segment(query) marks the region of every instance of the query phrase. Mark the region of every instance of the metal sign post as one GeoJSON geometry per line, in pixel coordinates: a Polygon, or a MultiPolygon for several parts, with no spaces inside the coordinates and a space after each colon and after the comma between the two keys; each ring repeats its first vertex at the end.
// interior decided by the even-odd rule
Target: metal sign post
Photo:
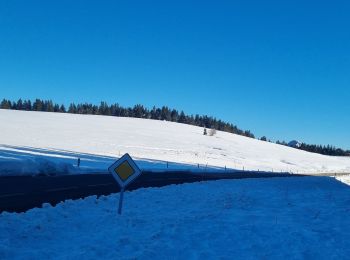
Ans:
{"type": "Polygon", "coordinates": [[[120,192],[119,205],[118,210],[118,214],[121,214],[124,194],[125,188],[138,177],[141,173],[141,171],[136,164],[132,159],[129,154],[126,153],[118,160],[109,167],[108,170],[112,175],[119,185],[121,189],[120,192]]]}
{"type": "Polygon", "coordinates": [[[119,202],[118,213],[120,216],[122,212],[122,208],[124,193],[124,188],[121,188],[119,202]]]}

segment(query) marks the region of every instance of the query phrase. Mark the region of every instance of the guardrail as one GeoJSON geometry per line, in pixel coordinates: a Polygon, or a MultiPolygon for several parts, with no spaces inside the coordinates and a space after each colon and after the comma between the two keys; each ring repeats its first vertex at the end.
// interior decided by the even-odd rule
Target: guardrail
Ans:
{"type": "MultiPolygon", "coordinates": [[[[112,176],[108,173],[91,173],[87,174],[54,176],[16,176],[0,177],[0,212],[4,211],[15,212],[22,212],[35,207],[41,207],[43,203],[48,203],[55,205],[60,202],[69,199],[78,199],[93,195],[107,195],[121,191],[119,187],[112,176]]],[[[156,187],[160,187],[172,184],[178,184],[225,179],[262,178],[285,177],[322,176],[334,176],[334,173],[318,174],[293,174],[285,172],[240,171],[192,171],[184,170],[160,171],[144,170],[140,177],[128,186],[127,190],[135,190],[141,188],[156,187]]],[[[339,175],[349,175],[344,173],[339,173],[339,175]]]]}
{"type": "MultiPolygon", "coordinates": [[[[53,205],[65,200],[82,198],[93,195],[107,195],[121,191],[111,174],[98,173],[96,174],[66,175],[62,176],[18,176],[0,177],[0,211],[22,212],[35,207],[41,207],[43,203],[49,203],[53,205]]],[[[225,179],[260,178],[283,177],[300,177],[308,175],[284,173],[278,173],[255,171],[232,171],[228,172],[218,171],[185,171],[181,170],[160,172],[147,170],[129,186],[127,190],[134,190],[139,188],[156,187],[161,187],[166,185],[175,184],[191,183],[195,182],[225,179]]]]}

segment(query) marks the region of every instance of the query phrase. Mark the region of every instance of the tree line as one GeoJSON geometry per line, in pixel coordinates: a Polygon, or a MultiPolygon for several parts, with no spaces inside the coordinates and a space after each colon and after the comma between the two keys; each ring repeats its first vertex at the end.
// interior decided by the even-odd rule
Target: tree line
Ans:
{"type": "MultiPolygon", "coordinates": [[[[317,145],[311,144],[301,143],[299,147],[294,147],[294,148],[310,152],[326,155],[335,156],[350,156],[350,150],[344,150],[340,148],[336,148],[335,146],[327,145],[317,145]]],[[[279,142],[281,141],[277,141],[276,143],[282,145],[288,146],[288,145],[285,141],[279,142]]]]}
{"type": "MultiPolygon", "coordinates": [[[[181,111],[164,106],[160,108],[155,106],[151,109],[149,109],[140,104],[138,104],[132,107],[125,107],[121,106],[117,103],[109,105],[105,102],[101,102],[99,106],[89,103],[78,103],[80,104],[71,103],[68,108],[61,104],[54,103],[52,100],[46,100],[36,99],[32,102],[31,100],[25,100],[11,101],[4,98],[0,104],[0,109],[53,112],[79,114],[103,115],[107,116],[126,117],[140,118],[169,121],[197,126],[231,133],[251,138],[255,138],[254,134],[249,130],[243,130],[232,124],[210,116],[204,115],[188,115],[181,111]]],[[[331,146],[311,145],[303,143],[297,149],[326,155],[341,156],[346,156],[350,155],[350,151],[346,151],[342,149],[331,146]]],[[[281,142],[277,141],[276,143],[282,145],[288,145],[285,141],[281,142]]],[[[266,141],[268,141],[265,136],[260,139],[266,141]]]]}

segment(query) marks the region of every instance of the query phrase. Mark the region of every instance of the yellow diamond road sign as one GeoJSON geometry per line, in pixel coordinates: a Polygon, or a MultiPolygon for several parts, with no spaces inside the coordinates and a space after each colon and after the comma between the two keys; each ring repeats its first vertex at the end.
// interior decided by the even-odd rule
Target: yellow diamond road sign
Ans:
{"type": "Polygon", "coordinates": [[[121,187],[124,188],[128,185],[134,180],[141,174],[141,171],[132,159],[129,154],[125,154],[118,160],[108,168],[109,171],[116,180],[121,187]]]}
{"type": "Polygon", "coordinates": [[[134,174],[134,172],[133,168],[129,165],[128,161],[125,161],[116,168],[114,170],[122,180],[122,181],[126,181],[128,178],[134,174]]]}

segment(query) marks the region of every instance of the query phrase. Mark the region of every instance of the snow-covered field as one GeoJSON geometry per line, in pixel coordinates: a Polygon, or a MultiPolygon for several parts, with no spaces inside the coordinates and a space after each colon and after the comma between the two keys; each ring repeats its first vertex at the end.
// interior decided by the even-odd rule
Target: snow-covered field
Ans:
{"type": "Polygon", "coordinates": [[[303,173],[350,172],[350,157],[331,157],[310,153],[287,147],[218,131],[215,136],[203,136],[203,128],[188,125],[169,122],[141,119],[86,115],[79,115],[39,112],[0,110],[0,171],[2,175],[47,173],[54,174],[105,171],[110,164],[118,157],[127,152],[136,158],[140,168],[167,169],[167,161],[169,169],[195,169],[199,167],[214,167],[251,170],[280,171],[288,171],[303,173]],[[78,157],[81,158],[81,168],[76,167],[78,157]]]}
{"type": "MultiPolygon", "coordinates": [[[[348,259],[350,254],[350,199],[349,176],[337,176],[338,180],[327,177],[282,178],[264,179],[226,180],[169,186],[160,188],[141,189],[125,193],[123,216],[117,216],[118,194],[98,198],[94,196],[79,200],[63,202],[54,207],[47,205],[21,213],[0,213],[0,259],[194,259],[284,259],[348,259]]],[[[127,152],[135,158],[142,169],[186,169],[197,170],[206,166],[219,169],[229,168],[251,170],[286,171],[313,173],[350,172],[350,158],[324,156],[222,132],[214,136],[203,136],[203,128],[176,123],[139,119],[98,116],[0,110],[0,173],[4,175],[25,174],[61,174],[106,171],[108,166],[117,158],[127,152]],[[77,158],[81,158],[81,166],[77,167],[77,158]]]]}
{"type": "Polygon", "coordinates": [[[350,187],[329,177],[305,177],[303,178],[287,178],[228,180],[169,186],[160,188],[142,189],[125,193],[123,216],[117,216],[118,194],[98,198],[94,196],[79,200],[62,202],[55,207],[47,205],[42,209],[33,209],[25,213],[0,213],[0,259],[328,259],[350,259],[350,187]]]}

